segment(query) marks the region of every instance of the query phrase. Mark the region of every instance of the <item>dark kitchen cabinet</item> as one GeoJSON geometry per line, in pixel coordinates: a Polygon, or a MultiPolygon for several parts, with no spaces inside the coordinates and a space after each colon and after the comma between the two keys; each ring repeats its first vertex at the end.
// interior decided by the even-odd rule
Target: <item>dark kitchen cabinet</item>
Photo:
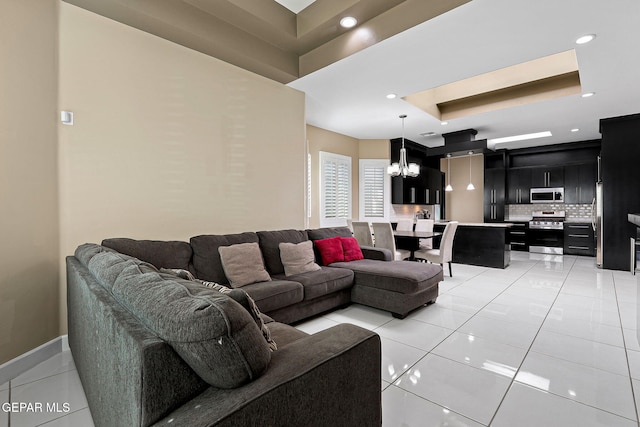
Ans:
{"type": "Polygon", "coordinates": [[[545,188],[562,187],[564,184],[564,168],[561,166],[556,166],[554,167],[533,167],[531,173],[532,173],[531,188],[545,188]]]}
{"type": "Polygon", "coordinates": [[[509,238],[509,242],[512,250],[521,251],[529,251],[528,235],[529,223],[527,222],[512,222],[513,225],[508,229],[509,238]]]}
{"type": "Polygon", "coordinates": [[[425,184],[424,188],[425,194],[425,204],[432,205],[437,205],[442,204],[443,194],[443,178],[444,174],[439,170],[431,168],[423,168],[423,171],[420,172],[424,174],[425,184]]]}
{"type": "Polygon", "coordinates": [[[532,168],[520,168],[518,169],[509,169],[507,178],[508,198],[508,204],[525,204],[530,203],[530,191],[532,179],[532,168]]]}
{"type": "Polygon", "coordinates": [[[595,256],[595,237],[593,228],[590,223],[564,223],[564,254],[591,256],[595,256]]]}
{"type": "Polygon", "coordinates": [[[564,169],[564,191],[565,203],[577,203],[584,204],[591,203],[595,195],[595,183],[597,179],[597,165],[595,161],[594,162],[565,166],[564,169]]]}
{"type": "Polygon", "coordinates": [[[638,183],[640,183],[640,146],[638,142],[640,133],[640,113],[621,117],[608,118],[600,120],[600,131],[602,135],[601,152],[601,177],[603,184],[603,213],[602,246],[603,268],[610,269],[629,271],[630,234],[633,229],[633,225],[627,222],[629,213],[640,212],[640,197],[638,197],[638,183]]]}
{"type": "Polygon", "coordinates": [[[432,168],[421,167],[420,174],[416,177],[409,177],[405,178],[399,177],[392,177],[392,204],[411,204],[428,205],[441,204],[443,195],[443,187],[442,189],[443,175],[441,171],[432,168]]]}
{"type": "Polygon", "coordinates": [[[501,168],[494,169],[485,169],[484,186],[484,222],[500,222],[504,221],[505,211],[505,169],[501,168]]]}
{"type": "Polygon", "coordinates": [[[417,177],[408,177],[404,178],[400,176],[392,177],[392,204],[425,204],[425,197],[424,184],[420,175],[417,177]]]}

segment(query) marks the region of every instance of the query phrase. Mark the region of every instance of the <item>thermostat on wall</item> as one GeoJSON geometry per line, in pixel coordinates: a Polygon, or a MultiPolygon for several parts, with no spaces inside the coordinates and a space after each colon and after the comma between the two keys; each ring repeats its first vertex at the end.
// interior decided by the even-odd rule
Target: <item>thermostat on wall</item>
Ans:
{"type": "Polygon", "coordinates": [[[75,113],[68,111],[61,111],[61,120],[63,124],[68,125],[73,125],[73,114],[75,113]]]}

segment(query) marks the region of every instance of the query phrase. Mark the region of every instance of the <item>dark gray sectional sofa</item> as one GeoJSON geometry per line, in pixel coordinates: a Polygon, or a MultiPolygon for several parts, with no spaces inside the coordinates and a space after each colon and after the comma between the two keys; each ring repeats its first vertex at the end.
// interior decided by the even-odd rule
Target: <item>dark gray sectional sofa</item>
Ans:
{"type": "Polygon", "coordinates": [[[295,276],[286,276],[279,255],[280,242],[296,243],[338,236],[351,236],[348,228],[270,231],[224,235],[204,235],[191,238],[190,242],[139,241],[120,238],[80,246],[67,261],[69,343],[96,426],[147,426],[151,425],[208,426],[272,425],[276,426],[381,425],[381,355],[378,335],[347,323],[310,335],[286,325],[354,301],[391,311],[400,318],[422,304],[435,301],[442,276],[441,266],[390,260],[392,255],[386,250],[362,248],[367,259],[338,263],[295,276]],[[258,242],[271,281],[245,285],[239,295],[225,294],[159,271],[162,267],[189,270],[200,279],[228,284],[217,248],[246,242],[258,242]],[[257,324],[246,304],[246,295],[252,296],[262,313],[257,324]],[[264,321],[279,349],[271,351],[259,327],[264,321]]]}

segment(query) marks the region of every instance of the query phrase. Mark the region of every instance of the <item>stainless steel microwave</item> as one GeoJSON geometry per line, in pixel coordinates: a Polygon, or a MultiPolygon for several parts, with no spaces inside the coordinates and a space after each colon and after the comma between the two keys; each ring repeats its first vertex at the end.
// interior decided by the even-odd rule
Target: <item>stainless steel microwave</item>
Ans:
{"type": "Polygon", "coordinates": [[[564,187],[559,187],[555,188],[530,188],[530,203],[564,203],[564,187]]]}

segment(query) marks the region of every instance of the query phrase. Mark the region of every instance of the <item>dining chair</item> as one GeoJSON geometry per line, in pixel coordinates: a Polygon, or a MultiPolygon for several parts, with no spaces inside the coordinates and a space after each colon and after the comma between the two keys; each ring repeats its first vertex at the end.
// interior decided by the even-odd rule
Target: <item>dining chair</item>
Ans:
{"type": "Polygon", "coordinates": [[[352,221],[353,233],[360,246],[374,246],[371,230],[371,228],[368,222],[352,221]]]}
{"type": "Polygon", "coordinates": [[[397,231],[413,231],[413,221],[411,220],[398,220],[396,228],[397,231]]]}
{"type": "Polygon", "coordinates": [[[392,255],[394,256],[394,260],[403,260],[410,257],[410,251],[396,248],[395,240],[391,223],[385,222],[383,223],[372,223],[373,231],[375,238],[375,247],[381,248],[385,248],[391,251],[392,255]]]}
{"type": "Polygon", "coordinates": [[[414,256],[417,258],[422,258],[432,263],[437,263],[444,267],[444,263],[448,263],[450,276],[452,278],[452,269],[451,265],[453,244],[454,238],[458,225],[458,221],[449,221],[444,229],[439,249],[420,249],[416,251],[414,256]]]}
{"type": "MultiPolygon", "coordinates": [[[[426,232],[433,232],[434,224],[434,220],[430,219],[418,219],[415,227],[415,231],[426,232]]],[[[420,244],[420,249],[433,249],[433,239],[431,238],[429,239],[420,239],[419,246],[420,244]]]]}

